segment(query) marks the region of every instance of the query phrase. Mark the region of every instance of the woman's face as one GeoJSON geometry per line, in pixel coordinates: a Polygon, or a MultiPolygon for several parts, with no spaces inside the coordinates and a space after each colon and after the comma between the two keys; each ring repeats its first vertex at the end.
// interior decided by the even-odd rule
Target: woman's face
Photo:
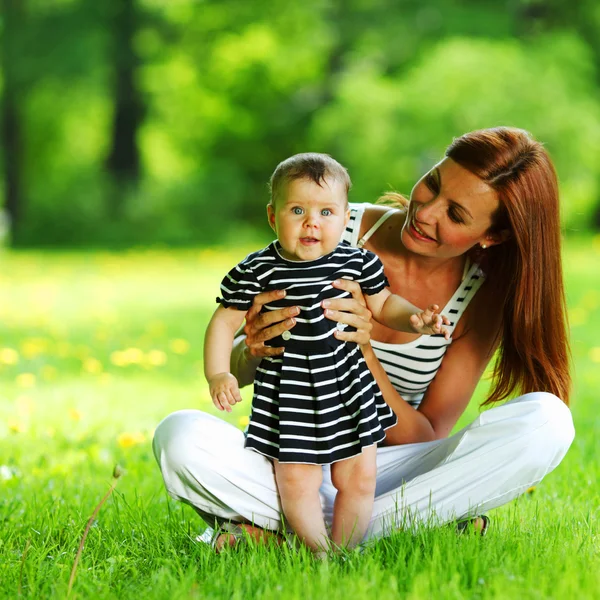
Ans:
{"type": "Polygon", "coordinates": [[[498,237],[487,233],[492,224],[492,216],[499,206],[498,194],[486,183],[451,159],[445,158],[420,180],[416,184],[411,193],[408,215],[401,234],[404,246],[409,250],[421,255],[439,258],[448,258],[462,255],[477,244],[483,244],[489,247],[501,241],[498,237]]]}

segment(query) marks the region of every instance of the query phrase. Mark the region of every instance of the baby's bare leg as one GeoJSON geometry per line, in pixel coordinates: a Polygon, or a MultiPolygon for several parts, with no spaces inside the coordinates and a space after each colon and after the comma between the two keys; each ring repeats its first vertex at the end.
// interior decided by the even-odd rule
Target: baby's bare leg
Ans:
{"type": "Polygon", "coordinates": [[[361,455],[335,463],[331,467],[332,482],[337,491],[334,508],[332,535],[333,542],[338,546],[352,548],[363,539],[372,514],[376,480],[376,445],[364,448],[361,455]]]}
{"type": "Polygon", "coordinates": [[[328,547],[328,536],[324,521],[319,495],[319,491],[322,481],[322,469],[320,465],[288,463],[281,463],[274,461],[276,479],[284,514],[286,519],[300,539],[316,554],[324,553],[328,547]]]}

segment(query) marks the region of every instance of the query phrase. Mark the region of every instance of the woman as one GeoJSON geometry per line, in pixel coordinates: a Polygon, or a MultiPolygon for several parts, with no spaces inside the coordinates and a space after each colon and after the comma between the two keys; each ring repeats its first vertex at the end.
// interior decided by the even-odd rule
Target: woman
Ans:
{"type": "MultiPolygon", "coordinates": [[[[351,292],[353,298],[323,304],[327,318],[354,327],[357,331],[337,333],[340,338],[358,342],[388,404],[398,416],[398,424],[387,431],[385,446],[378,449],[376,499],[367,537],[379,537],[394,529],[470,518],[508,502],[539,481],[559,464],[573,440],[574,430],[568,405],[570,386],[564,292],[561,267],[558,189],[555,171],[545,149],[524,130],[497,127],[465,134],[448,147],[445,158],[415,185],[408,203],[395,193],[387,196],[396,206],[371,205],[354,207],[346,240],[375,252],[384,264],[391,291],[422,307],[434,296],[452,322],[450,340],[396,332],[372,322],[356,283],[342,280],[335,285],[351,292]],[[466,407],[494,351],[499,350],[491,393],[483,405],[494,405],[516,393],[522,395],[482,413],[476,421],[452,437],[447,437],[466,407]]],[[[206,521],[242,523],[217,539],[218,546],[233,544],[242,528],[259,539],[265,530],[280,530],[281,510],[271,463],[266,458],[243,449],[243,434],[233,426],[200,411],[179,411],[165,418],[155,431],[154,450],[170,495],[192,505],[206,521]]],[[[294,326],[295,309],[260,314],[260,310],[278,291],[259,295],[247,316],[245,335],[237,339],[232,366],[241,384],[250,383],[259,357],[283,351],[263,344],[294,326]]],[[[320,492],[326,521],[331,522],[335,491],[326,471],[320,492]]],[[[476,523],[485,530],[487,518],[476,523]]]]}

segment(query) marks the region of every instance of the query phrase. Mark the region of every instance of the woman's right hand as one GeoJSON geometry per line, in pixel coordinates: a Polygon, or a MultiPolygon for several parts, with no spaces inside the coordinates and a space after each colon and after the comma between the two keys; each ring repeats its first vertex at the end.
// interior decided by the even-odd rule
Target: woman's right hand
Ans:
{"type": "Polygon", "coordinates": [[[351,294],[350,298],[329,299],[322,302],[326,318],[342,324],[349,325],[356,329],[352,332],[336,331],[334,334],[336,338],[348,342],[355,342],[364,349],[369,347],[373,325],[371,321],[372,315],[366,306],[366,302],[359,283],[344,279],[340,279],[333,282],[333,287],[343,290],[351,294]]]}
{"type": "Polygon", "coordinates": [[[285,297],[285,290],[275,290],[258,294],[254,299],[253,304],[246,314],[246,323],[244,327],[244,332],[246,336],[245,343],[251,355],[258,358],[281,355],[284,351],[284,347],[274,347],[266,346],[264,342],[274,338],[295,326],[296,322],[294,318],[300,311],[298,307],[290,307],[261,313],[262,306],[285,297]]]}

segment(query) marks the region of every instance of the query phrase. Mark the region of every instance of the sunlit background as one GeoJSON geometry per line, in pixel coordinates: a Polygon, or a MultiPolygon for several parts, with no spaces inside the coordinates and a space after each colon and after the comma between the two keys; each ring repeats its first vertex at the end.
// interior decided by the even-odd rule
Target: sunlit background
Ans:
{"type": "MultiPolygon", "coordinates": [[[[159,419],[178,408],[198,408],[214,412],[202,373],[202,341],[223,274],[245,255],[271,239],[265,216],[268,178],[279,161],[298,151],[328,152],[348,167],[353,183],[351,201],[372,201],[389,189],[409,193],[415,181],[439,158],[453,137],[476,128],[507,124],[528,129],[549,148],[560,178],[568,301],[574,359],[577,442],[541,502],[569,494],[575,513],[589,504],[591,462],[600,450],[600,425],[594,407],[600,382],[600,274],[600,12],[595,1],[535,0],[401,0],[217,0],[0,0],[1,187],[0,251],[0,509],[4,519],[0,542],[11,548],[14,583],[26,540],[61,528],[73,534],[66,559],[42,545],[39,553],[70,565],[81,521],[104,491],[116,461],[128,470],[119,487],[161,522],[168,504],[149,444],[159,419]],[[57,516],[53,526],[40,524],[39,505],[57,516]]],[[[246,388],[243,402],[227,418],[240,429],[246,425],[251,393],[246,388]]],[[[190,531],[200,523],[190,510],[186,526],[190,531]]],[[[474,401],[461,425],[478,412],[474,401]]],[[[476,394],[480,401],[488,384],[485,380],[476,394]]],[[[54,577],[53,565],[39,571],[54,577]]]]}

